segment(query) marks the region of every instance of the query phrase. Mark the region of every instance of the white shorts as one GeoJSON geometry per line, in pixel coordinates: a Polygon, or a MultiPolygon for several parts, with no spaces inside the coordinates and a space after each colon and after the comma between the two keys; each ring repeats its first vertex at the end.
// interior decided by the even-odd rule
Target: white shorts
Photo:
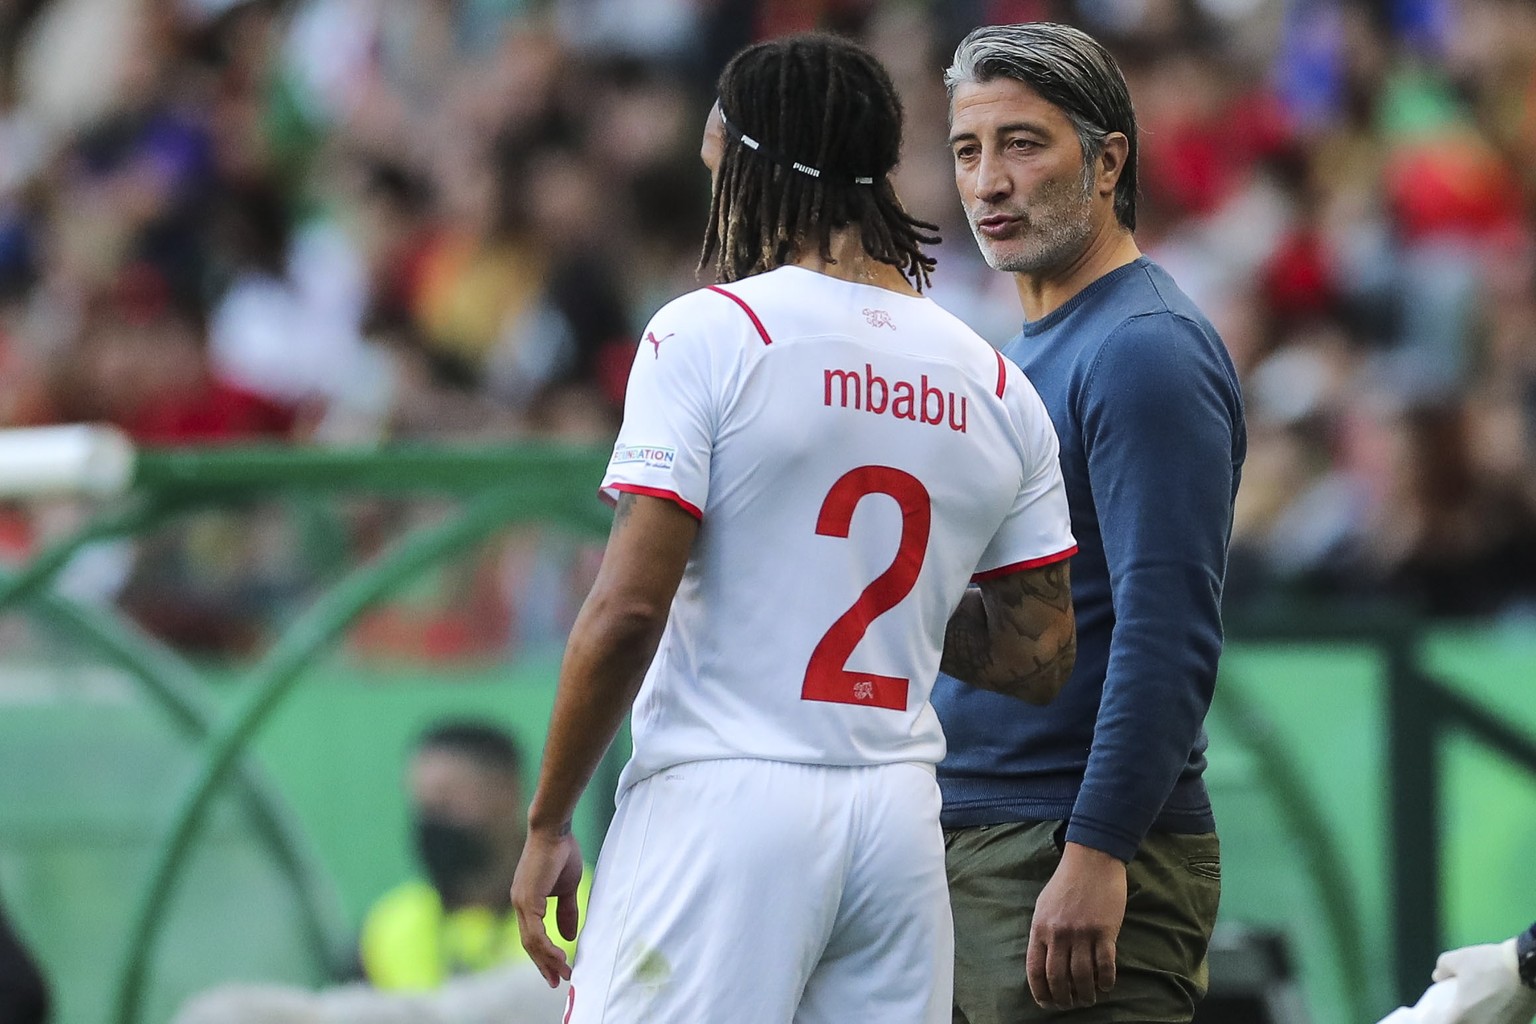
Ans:
{"type": "Polygon", "coordinates": [[[945,876],[938,787],[928,767],[909,763],[851,768],[741,759],[688,762],[641,780],[622,795],[600,856],[574,968],[568,1024],[838,1024],[873,1020],[888,1024],[949,1024],[952,1016],[953,928],[945,876]]]}

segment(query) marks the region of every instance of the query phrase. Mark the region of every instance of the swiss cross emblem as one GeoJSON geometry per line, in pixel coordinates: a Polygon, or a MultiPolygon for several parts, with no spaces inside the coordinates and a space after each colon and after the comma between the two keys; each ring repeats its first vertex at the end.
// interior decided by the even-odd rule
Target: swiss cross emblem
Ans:
{"type": "Polygon", "coordinates": [[[895,331],[895,326],[888,311],[881,309],[866,308],[861,311],[869,324],[874,328],[887,327],[895,331]]]}
{"type": "Polygon", "coordinates": [[[860,680],[854,684],[853,691],[854,696],[857,700],[866,701],[874,699],[874,683],[870,680],[860,680]]]}

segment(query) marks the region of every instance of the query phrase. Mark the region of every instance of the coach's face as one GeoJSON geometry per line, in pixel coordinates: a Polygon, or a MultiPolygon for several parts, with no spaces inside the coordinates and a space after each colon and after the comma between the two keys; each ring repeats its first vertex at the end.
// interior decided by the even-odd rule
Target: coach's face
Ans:
{"type": "Polygon", "coordinates": [[[983,84],[967,83],[956,86],[950,105],[950,138],[957,188],[982,254],[995,270],[1043,276],[1070,265],[1082,255],[1105,216],[1112,216],[1113,183],[1119,174],[1111,175],[1107,194],[1098,167],[1086,171],[1080,140],[1068,115],[1029,86],[1010,78],[998,78],[983,84]]]}

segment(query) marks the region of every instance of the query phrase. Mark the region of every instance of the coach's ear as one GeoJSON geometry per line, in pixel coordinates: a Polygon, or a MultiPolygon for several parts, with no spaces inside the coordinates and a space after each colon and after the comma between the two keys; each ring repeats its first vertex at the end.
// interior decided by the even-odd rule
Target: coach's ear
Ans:
{"type": "Polygon", "coordinates": [[[1121,177],[1125,170],[1129,157],[1129,141],[1126,135],[1120,132],[1110,132],[1104,136],[1094,171],[1095,191],[1099,197],[1113,199],[1121,177]]]}

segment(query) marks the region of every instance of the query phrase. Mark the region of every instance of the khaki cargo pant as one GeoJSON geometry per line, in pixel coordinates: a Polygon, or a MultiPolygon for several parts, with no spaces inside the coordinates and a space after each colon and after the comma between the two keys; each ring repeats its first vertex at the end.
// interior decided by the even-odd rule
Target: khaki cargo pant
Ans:
{"type": "Polygon", "coordinates": [[[1153,832],[1127,868],[1128,907],[1117,945],[1117,983],[1093,1007],[1067,1011],[1041,1009],[1030,996],[1025,966],[1030,924],[1036,900],[1060,861],[1062,821],[1042,821],[952,829],[945,832],[947,868],[955,926],[956,952],[954,1024],[1188,1024],[1208,985],[1206,956],[1220,897],[1219,843],[1215,834],[1183,835],[1153,832]]]}

